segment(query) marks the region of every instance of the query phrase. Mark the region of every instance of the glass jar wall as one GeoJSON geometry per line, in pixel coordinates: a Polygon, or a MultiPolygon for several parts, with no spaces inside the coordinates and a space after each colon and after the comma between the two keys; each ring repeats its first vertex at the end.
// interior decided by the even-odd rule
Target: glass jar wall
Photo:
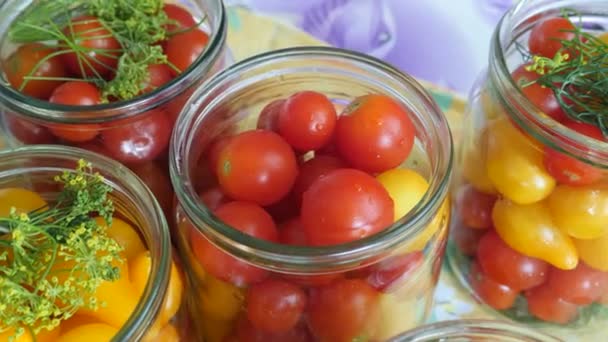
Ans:
{"type": "Polygon", "coordinates": [[[7,341],[23,328],[24,333],[17,341],[78,341],[86,337],[118,341],[172,341],[189,340],[187,312],[181,309],[184,295],[182,268],[173,257],[168,228],[164,215],[150,192],[131,171],[112,160],[81,149],[52,145],[39,145],[19,148],[0,152],[0,203],[3,243],[0,247],[0,268],[3,273],[2,294],[3,308],[3,318],[0,324],[0,341],[7,341]],[[46,273],[53,290],[43,286],[45,277],[38,277],[39,282],[25,287],[26,278],[19,278],[19,273],[7,272],[20,262],[27,269],[40,268],[15,256],[41,257],[48,246],[56,246],[57,254],[41,263],[50,265],[46,273]],[[104,237],[109,237],[120,246],[119,257],[113,259],[112,264],[120,271],[115,279],[104,278],[94,289],[88,287],[99,274],[101,258],[90,258],[93,249],[104,255],[113,255],[110,249],[97,249],[109,245],[104,237]],[[71,208],[97,208],[98,203],[104,203],[100,195],[101,187],[94,173],[98,173],[110,190],[107,195],[113,206],[112,222],[108,228],[102,212],[93,211],[78,219],[79,211],[65,212],[71,208]],[[20,226],[9,220],[11,207],[15,209],[18,217],[26,215],[28,227],[20,226]],[[45,298],[56,298],[54,314],[49,314],[42,310],[45,298]],[[82,185],[87,190],[79,191],[75,203],[66,190],[70,185],[75,189],[82,185]],[[24,311],[22,292],[27,288],[31,295],[27,301],[33,305],[24,311]],[[95,310],[87,304],[89,294],[95,296],[98,305],[95,310]],[[90,163],[91,168],[84,167],[80,175],[75,169],[83,161],[90,163]],[[42,326],[46,327],[33,339],[31,335],[42,326]],[[71,231],[72,223],[80,226],[82,230],[71,231]],[[39,246],[32,251],[29,247],[32,242],[39,246]],[[65,186],[59,183],[60,178],[67,181],[65,186]],[[16,231],[27,232],[25,238],[16,231]],[[23,241],[22,249],[18,248],[18,241],[23,241]],[[30,320],[33,313],[37,313],[35,320],[30,320]],[[89,236],[84,230],[95,231],[89,236]],[[78,220],[64,224],[64,220],[78,220]],[[95,227],[107,227],[100,230],[95,227]]]}
{"type": "MultiPolygon", "coordinates": [[[[208,341],[241,340],[255,336],[265,340],[280,339],[349,341],[356,337],[374,340],[384,340],[418,325],[428,317],[445,247],[449,212],[447,193],[451,170],[451,137],[446,120],[427,93],[413,79],[370,57],[330,48],[294,48],[260,55],[236,64],[213,78],[195,93],[178,120],[171,151],[171,176],[178,200],[176,215],[178,233],[177,242],[188,270],[188,292],[191,316],[197,317],[198,336],[208,341]],[[300,207],[291,191],[276,202],[253,206],[269,221],[271,235],[259,238],[243,233],[241,223],[221,221],[230,218],[221,213],[231,207],[253,205],[230,198],[224,185],[218,185],[218,173],[213,150],[222,150],[222,140],[238,139],[249,134],[279,135],[266,130],[256,129],[265,120],[259,117],[261,110],[275,100],[287,98],[302,91],[314,91],[327,97],[331,111],[342,108],[359,95],[382,94],[394,99],[400,108],[406,108],[415,128],[415,144],[408,158],[392,173],[409,175],[394,186],[411,185],[411,191],[392,197],[395,202],[407,207],[408,213],[402,217],[391,209],[388,227],[372,235],[346,243],[311,246],[312,234],[299,241],[288,234],[302,235],[301,221],[304,227],[310,227],[305,207],[316,200],[309,200],[305,191],[300,207]],[[274,306],[291,298],[297,303],[308,302],[292,315],[274,306]],[[261,302],[280,311],[271,320],[263,320],[264,314],[257,311],[261,302]],[[297,294],[290,298],[289,291],[271,291],[267,289],[290,289],[297,294]]],[[[339,157],[328,150],[302,151],[297,153],[300,165],[310,160],[339,157]]],[[[252,165],[267,152],[261,149],[246,156],[250,161],[241,165],[252,165]]],[[[347,209],[348,197],[331,202],[347,209]]],[[[374,182],[374,175],[356,170],[361,174],[374,182]]],[[[318,226],[331,235],[329,223],[318,226]]],[[[319,181],[328,179],[329,175],[319,177],[319,181]]],[[[298,165],[300,172],[307,167],[298,165]]]]}
{"type": "MultiPolygon", "coordinates": [[[[61,43],[54,40],[31,43],[27,39],[35,39],[38,30],[16,25],[23,18],[19,17],[23,12],[26,18],[34,16],[36,6],[53,7],[46,11],[52,13],[69,14],[69,7],[55,8],[59,2],[47,1],[43,2],[12,0],[0,4],[1,57],[3,72],[0,87],[0,112],[3,130],[10,146],[26,144],[59,144],[79,147],[106,155],[128,166],[146,182],[156,195],[164,209],[171,207],[172,191],[169,185],[167,158],[170,137],[176,118],[189,96],[208,76],[227,66],[231,60],[225,45],[227,26],[225,11],[221,0],[191,0],[166,3],[164,9],[170,19],[176,21],[175,27],[200,23],[199,27],[184,29],[167,29],[169,39],[161,43],[169,63],[147,68],[145,81],[148,85],[141,94],[128,100],[113,99],[137,84],[130,83],[139,73],[135,64],[132,68],[110,69],[109,74],[116,73],[116,78],[109,83],[105,71],[114,60],[105,58],[113,51],[91,38],[92,50],[81,51],[77,61],[71,61],[72,56],[61,43]],[[109,92],[107,103],[101,101],[92,84],[98,85],[101,94],[109,92]],[[85,82],[73,84],[75,80],[83,81],[79,73],[73,69],[79,67],[84,68],[85,82]],[[109,52],[98,52],[97,60],[87,56],[97,51],[93,48],[107,48],[109,52]],[[58,86],[63,86],[73,85],[60,92],[58,86]],[[178,36],[187,41],[171,40],[178,36]],[[206,42],[199,52],[199,43],[206,42]],[[57,46],[54,50],[43,46],[57,46]],[[106,81],[95,81],[101,77],[106,81]]],[[[74,10],[71,28],[74,36],[92,34],[95,28],[85,31],[94,21],[79,21],[78,10],[74,10]]],[[[60,18],[51,25],[45,15],[40,21],[41,29],[62,25],[60,18]]],[[[72,44],[84,45],[88,43],[75,40],[72,44]]]]}
{"type": "Polygon", "coordinates": [[[440,341],[444,342],[471,341],[516,342],[560,342],[562,340],[521,326],[499,321],[473,320],[455,320],[435,323],[419,327],[396,337],[389,342],[431,342],[440,341]]]}
{"type": "Polygon", "coordinates": [[[608,290],[608,260],[605,255],[608,244],[607,178],[608,148],[602,129],[601,113],[607,106],[595,90],[602,92],[601,65],[607,62],[608,7],[606,1],[522,1],[509,11],[498,25],[492,43],[488,70],[480,78],[472,92],[458,159],[458,173],[453,190],[454,213],[449,250],[449,262],[458,277],[477,299],[504,316],[575,340],[579,338],[600,339],[605,336],[608,290]],[[599,64],[601,73],[587,71],[599,64]]]}

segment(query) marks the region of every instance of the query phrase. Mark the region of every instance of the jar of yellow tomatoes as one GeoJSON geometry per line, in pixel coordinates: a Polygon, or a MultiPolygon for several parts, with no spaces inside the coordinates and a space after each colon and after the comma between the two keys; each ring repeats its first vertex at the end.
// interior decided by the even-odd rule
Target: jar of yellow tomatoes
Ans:
{"type": "Polygon", "coordinates": [[[510,10],[500,22],[493,37],[488,69],[481,77],[471,93],[468,113],[464,121],[464,139],[459,147],[458,172],[453,191],[454,215],[448,259],[456,274],[477,299],[504,317],[534,325],[573,340],[580,338],[599,341],[605,337],[608,314],[608,184],[607,126],[605,120],[608,108],[604,69],[608,62],[607,2],[591,1],[522,1],[510,10]]]}
{"type": "Polygon", "coordinates": [[[168,177],[167,154],[170,136],[177,116],[186,100],[205,78],[228,65],[231,60],[225,44],[227,25],[225,10],[221,0],[187,0],[183,1],[157,0],[132,2],[120,0],[96,1],[72,0],[48,0],[36,1],[10,0],[0,3],[0,59],[1,63],[0,102],[0,116],[5,139],[10,146],[26,144],[59,144],[79,147],[106,155],[130,167],[152,190],[164,209],[170,208],[173,195],[168,177]]]}
{"type": "Polygon", "coordinates": [[[500,321],[475,319],[468,320],[458,320],[439,322],[422,326],[402,334],[388,342],[428,342],[443,341],[447,342],[456,341],[482,341],[505,342],[523,341],[530,342],[561,342],[562,340],[522,326],[500,321]]]}
{"type": "Polygon", "coordinates": [[[422,323],[428,317],[446,243],[449,206],[447,196],[452,164],[451,137],[446,120],[431,98],[416,81],[377,59],[337,49],[308,47],[273,51],[238,63],[214,77],[195,93],[178,119],[171,150],[170,171],[178,202],[176,210],[177,244],[189,273],[187,292],[190,314],[196,318],[197,335],[208,341],[322,341],[385,340],[422,323]]]}
{"type": "Polygon", "coordinates": [[[0,151],[0,341],[39,341],[43,342],[100,341],[189,341],[187,312],[182,310],[184,275],[172,252],[168,228],[160,207],[144,184],[128,169],[105,157],[81,149],[52,145],[40,145],[0,151]]]}

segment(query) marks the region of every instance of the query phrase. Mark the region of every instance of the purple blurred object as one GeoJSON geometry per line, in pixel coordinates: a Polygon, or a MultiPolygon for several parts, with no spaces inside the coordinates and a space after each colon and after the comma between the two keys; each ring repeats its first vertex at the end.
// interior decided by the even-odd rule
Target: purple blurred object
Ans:
{"type": "Polygon", "coordinates": [[[268,0],[240,0],[235,2],[255,11],[269,13],[278,16],[285,14],[296,19],[295,25],[314,36],[334,46],[366,53],[384,60],[415,76],[437,84],[442,85],[463,93],[467,92],[485,63],[491,30],[502,14],[515,0],[415,0],[310,0],[306,1],[268,0]]]}

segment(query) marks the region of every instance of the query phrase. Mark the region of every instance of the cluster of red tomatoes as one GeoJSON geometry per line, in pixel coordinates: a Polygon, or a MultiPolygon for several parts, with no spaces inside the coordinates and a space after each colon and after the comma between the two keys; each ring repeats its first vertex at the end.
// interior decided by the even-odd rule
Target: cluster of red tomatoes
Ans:
{"type": "MultiPolygon", "coordinates": [[[[101,23],[96,17],[86,15],[73,18],[63,31],[67,41],[74,42],[74,51],[65,51],[64,47],[35,43],[22,44],[3,64],[3,70],[9,83],[24,94],[56,104],[70,106],[93,106],[102,104],[102,92],[92,80],[99,77],[107,81],[113,79],[123,48],[118,41],[101,23]]],[[[6,113],[6,123],[9,130],[17,139],[26,144],[63,143],[82,147],[106,154],[119,161],[129,164],[152,160],[160,156],[167,148],[173,124],[180,109],[177,102],[173,107],[169,105],[165,108],[154,109],[135,118],[103,123],[78,124],[42,123],[30,121],[15,114],[6,113]]],[[[168,40],[156,43],[161,44],[169,64],[151,64],[147,66],[148,74],[146,84],[141,87],[141,94],[150,92],[166,84],[187,68],[201,55],[209,39],[207,33],[197,27],[197,23],[189,11],[175,4],[165,4],[163,10],[174,23],[167,27],[168,40]]]]}
{"type": "MultiPolygon", "coordinates": [[[[243,233],[255,238],[285,245],[314,246],[328,246],[364,239],[389,227],[395,220],[395,203],[401,199],[392,197],[375,175],[396,170],[407,158],[412,150],[416,133],[408,111],[394,99],[380,94],[366,95],[355,99],[338,116],[334,104],[323,94],[312,91],[303,91],[270,103],[260,113],[256,129],[216,138],[205,151],[201,165],[210,169],[217,182],[200,190],[201,201],[220,220],[243,233]]],[[[423,257],[420,251],[397,256],[357,271],[316,275],[297,275],[275,274],[237,259],[214,246],[195,229],[191,228],[190,243],[195,259],[209,275],[246,290],[245,314],[233,330],[234,337],[245,336],[244,340],[309,340],[309,334],[321,340],[350,341],[354,338],[366,336],[378,325],[380,294],[421,263],[423,257]]]]}
{"type": "MultiPolygon", "coordinates": [[[[470,284],[482,300],[495,309],[504,310],[516,306],[516,298],[521,295],[525,298],[529,313],[540,320],[562,324],[569,323],[579,316],[580,310],[595,303],[608,304],[608,214],[605,172],[597,167],[556,150],[524,132],[510,117],[505,117],[499,105],[486,97],[483,110],[489,123],[479,133],[480,143],[466,151],[463,172],[466,182],[458,191],[456,204],[457,222],[453,230],[454,238],[463,253],[474,257],[470,272],[470,284]]],[[[570,119],[551,89],[534,82],[541,76],[536,72],[525,70],[529,64],[523,64],[512,73],[512,77],[528,100],[541,111],[575,132],[599,141],[606,141],[599,127],[570,119]]],[[[562,42],[576,38],[573,22],[564,18],[551,18],[541,22],[532,29],[528,43],[530,54],[551,58],[564,49],[562,42]]],[[[608,43],[608,33],[598,37],[608,43]]]]}

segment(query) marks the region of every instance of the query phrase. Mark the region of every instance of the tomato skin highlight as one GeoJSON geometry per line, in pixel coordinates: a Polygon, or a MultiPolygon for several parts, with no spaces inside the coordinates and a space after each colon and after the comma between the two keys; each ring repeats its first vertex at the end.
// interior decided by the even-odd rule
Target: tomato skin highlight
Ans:
{"type": "Polygon", "coordinates": [[[72,19],[71,24],[64,29],[64,34],[68,37],[69,41],[75,41],[79,49],[85,52],[78,54],[75,52],[66,53],[61,55],[66,65],[72,74],[77,75],[83,78],[94,77],[98,75],[104,77],[109,75],[112,71],[116,70],[120,53],[121,45],[104,26],[100,23],[99,19],[93,16],[84,15],[72,19]]]}
{"type": "Polygon", "coordinates": [[[379,181],[362,171],[354,169],[337,169],[318,179],[304,192],[301,211],[301,218],[309,243],[316,246],[340,244],[361,239],[374,234],[388,227],[393,223],[394,213],[394,204],[388,193],[379,181]]]}
{"type": "Polygon", "coordinates": [[[349,342],[358,337],[370,336],[377,325],[380,318],[379,302],[380,294],[362,279],[343,279],[326,286],[310,289],[308,310],[308,324],[311,332],[317,339],[322,341],[349,342]]]}
{"type": "Polygon", "coordinates": [[[576,35],[572,32],[567,32],[575,29],[575,27],[568,18],[549,18],[535,25],[530,33],[528,44],[530,53],[536,55],[540,55],[549,58],[553,58],[556,54],[563,46],[560,40],[570,40],[575,39],[576,35]]]}
{"type": "Polygon", "coordinates": [[[169,38],[166,44],[165,53],[168,59],[179,71],[179,73],[175,70],[171,69],[173,75],[175,76],[189,68],[202,54],[206,47],[209,39],[209,36],[204,32],[198,29],[194,29],[192,30],[176,34],[169,38]]]}
{"type": "Polygon", "coordinates": [[[528,304],[528,311],[534,316],[544,321],[562,324],[567,324],[576,318],[578,314],[578,307],[576,304],[570,303],[555,295],[547,285],[543,285],[532,289],[525,292],[525,296],[528,304]]]}
{"type": "Polygon", "coordinates": [[[303,152],[303,151],[314,150],[321,148],[329,142],[333,134],[337,119],[337,115],[333,103],[324,95],[320,93],[312,91],[303,91],[294,94],[287,98],[279,110],[277,126],[279,132],[284,138],[295,150],[303,152]]]}
{"type": "Polygon", "coordinates": [[[226,194],[233,199],[254,202],[264,206],[276,203],[288,194],[295,181],[298,171],[297,162],[294,152],[284,139],[274,132],[262,130],[245,131],[234,136],[230,139],[221,151],[216,171],[219,183],[226,194]]]}
{"type": "Polygon", "coordinates": [[[499,283],[506,285],[515,290],[526,290],[541,285],[546,281],[549,274],[549,265],[545,262],[539,259],[528,257],[512,249],[493,231],[489,231],[481,239],[478,246],[477,255],[477,260],[484,273],[491,278],[499,283]]]}
{"type": "Polygon", "coordinates": [[[512,307],[519,293],[519,292],[506,285],[498,283],[485,274],[477,262],[472,263],[469,276],[471,285],[476,294],[482,299],[484,303],[497,310],[504,310],[512,307]]]}
{"type": "Polygon", "coordinates": [[[158,157],[167,148],[170,138],[172,128],[167,113],[160,109],[155,109],[143,114],[141,118],[132,119],[128,119],[121,125],[103,130],[101,136],[104,146],[115,160],[125,163],[140,163],[152,160],[158,157]]]}
{"type": "Polygon", "coordinates": [[[1,64],[7,80],[11,86],[22,93],[39,99],[46,100],[52,93],[63,81],[51,80],[28,80],[23,89],[19,90],[25,81],[24,77],[29,76],[32,71],[44,58],[47,61],[41,63],[32,75],[36,77],[44,77],[55,78],[68,76],[67,71],[59,56],[51,58],[48,57],[57,50],[39,43],[31,43],[22,45],[1,64]]]}
{"type": "Polygon", "coordinates": [[[406,160],[412,150],[416,134],[414,125],[410,118],[410,113],[397,102],[387,95],[364,95],[356,99],[347,107],[339,118],[336,127],[335,137],[338,150],[345,161],[355,168],[368,172],[382,172],[396,167],[406,160]]]}
{"type": "Polygon", "coordinates": [[[578,266],[572,270],[566,271],[553,268],[549,275],[548,286],[555,295],[570,303],[581,305],[587,305],[599,300],[608,289],[608,273],[593,269],[582,262],[579,262],[578,266]]]}
{"type": "Polygon", "coordinates": [[[253,285],[248,290],[246,299],[247,305],[247,315],[252,324],[257,328],[263,331],[274,333],[285,333],[294,328],[300,319],[306,305],[307,298],[305,292],[297,286],[283,280],[269,279],[253,285]]]}
{"type": "Polygon", "coordinates": [[[531,83],[537,80],[540,76],[539,74],[533,71],[528,71],[525,69],[529,64],[524,64],[517,68],[512,74],[512,78],[529,101],[544,113],[556,120],[561,121],[567,118],[567,117],[551,88],[545,87],[537,83],[531,83]]]}
{"type": "MultiPolygon", "coordinates": [[[[194,255],[206,271],[219,279],[233,284],[240,287],[264,280],[268,275],[268,271],[249,264],[226,253],[215,246],[193,228],[190,235],[194,255]]],[[[271,217],[264,209],[253,203],[234,201],[221,206],[215,211],[215,215],[226,224],[248,235],[264,240],[274,242],[278,242],[278,232],[271,217]]]]}

